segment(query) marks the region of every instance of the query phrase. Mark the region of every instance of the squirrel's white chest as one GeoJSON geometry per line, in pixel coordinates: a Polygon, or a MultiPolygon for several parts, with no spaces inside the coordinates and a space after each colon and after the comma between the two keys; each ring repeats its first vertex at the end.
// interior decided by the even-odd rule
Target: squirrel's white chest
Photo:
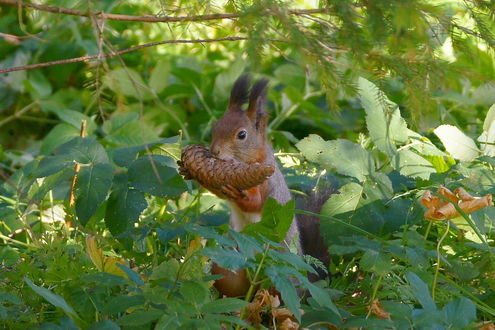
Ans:
{"type": "Polygon", "coordinates": [[[246,225],[253,223],[261,221],[261,213],[251,213],[243,212],[233,201],[228,201],[231,210],[230,223],[231,228],[238,232],[242,230],[246,225]]]}

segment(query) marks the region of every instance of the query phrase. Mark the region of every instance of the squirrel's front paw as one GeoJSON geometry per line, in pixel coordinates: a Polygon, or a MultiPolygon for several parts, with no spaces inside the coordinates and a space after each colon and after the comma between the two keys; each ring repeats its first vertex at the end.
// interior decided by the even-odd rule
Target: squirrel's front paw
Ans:
{"type": "Polygon", "coordinates": [[[184,178],[184,180],[189,180],[193,179],[193,178],[188,169],[184,167],[180,166],[178,170],[180,175],[182,175],[184,178]]]}
{"type": "Polygon", "coordinates": [[[244,198],[246,195],[245,191],[239,189],[232,186],[233,185],[226,184],[227,185],[223,185],[221,188],[222,193],[224,194],[230,199],[236,200],[244,198]]]}

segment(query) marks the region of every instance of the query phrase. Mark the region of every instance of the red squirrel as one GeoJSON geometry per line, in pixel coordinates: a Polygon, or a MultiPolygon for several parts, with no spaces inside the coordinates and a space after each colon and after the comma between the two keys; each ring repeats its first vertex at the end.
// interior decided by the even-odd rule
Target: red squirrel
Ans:
{"type": "MultiPolygon", "coordinates": [[[[249,76],[243,75],[235,83],[231,92],[230,101],[227,109],[223,116],[217,121],[212,130],[212,142],[210,148],[211,153],[215,156],[222,159],[232,159],[249,164],[257,162],[275,165],[275,172],[263,183],[245,191],[241,191],[229,185],[222,186],[222,191],[228,198],[228,202],[231,210],[230,225],[235,231],[240,231],[248,224],[260,221],[262,208],[267,198],[272,197],[282,204],[286,203],[292,198],[282,173],[278,166],[266,134],[267,122],[267,115],[264,109],[266,100],[267,80],[259,80],[249,89],[249,76]],[[247,103],[246,111],[242,107],[247,103]]],[[[297,239],[295,243],[299,249],[298,226],[294,220],[285,239],[286,244],[290,243],[293,238],[297,239]]]]}
{"type": "MultiPolygon", "coordinates": [[[[212,142],[210,148],[211,153],[215,156],[222,159],[232,159],[249,164],[257,162],[261,163],[274,164],[275,172],[264,183],[244,191],[226,184],[222,189],[224,196],[218,196],[224,198],[226,197],[231,210],[230,225],[235,231],[240,231],[247,225],[261,220],[261,211],[266,200],[271,197],[283,204],[287,203],[292,197],[283,175],[277,163],[270,143],[267,137],[267,114],[264,109],[265,105],[268,81],[263,79],[258,81],[250,88],[249,76],[243,75],[235,83],[232,89],[229,104],[224,114],[215,124],[212,131],[212,142]],[[243,108],[247,102],[247,108],[243,108]]],[[[328,253],[319,234],[319,219],[305,216],[293,221],[285,239],[285,245],[293,244],[297,246],[299,254],[310,254],[322,260],[324,264],[328,265],[328,253]],[[299,237],[300,232],[303,236],[299,237]]],[[[245,271],[241,270],[234,273],[213,264],[212,272],[216,274],[223,274],[224,278],[216,281],[215,286],[223,295],[232,296],[239,296],[245,294],[249,285],[245,271]]],[[[322,202],[311,210],[319,212],[322,202]]]]}

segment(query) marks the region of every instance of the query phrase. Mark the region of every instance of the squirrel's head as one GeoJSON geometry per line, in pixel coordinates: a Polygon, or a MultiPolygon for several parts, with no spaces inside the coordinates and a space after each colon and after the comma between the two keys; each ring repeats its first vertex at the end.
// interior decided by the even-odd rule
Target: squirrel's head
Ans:
{"type": "Polygon", "coordinates": [[[226,111],[222,117],[215,123],[212,133],[212,141],[210,149],[214,156],[224,159],[233,159],[247,163],[264,162],[267,147],[266,130],[267,116],[264,110],[266,95],[267,80],[259,80],[249,89],[249,76],[243,74],[235,83],[231,92],[230,102],[226,111]],[[246,103],[248,104],[244,111],[243,107],[246,103]]]}

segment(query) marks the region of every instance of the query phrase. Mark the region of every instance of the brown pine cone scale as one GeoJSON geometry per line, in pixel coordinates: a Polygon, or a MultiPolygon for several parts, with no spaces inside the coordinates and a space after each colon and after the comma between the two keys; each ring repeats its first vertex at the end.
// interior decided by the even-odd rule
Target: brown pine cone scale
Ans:
{"type": "Polygon", "coordinates": [[[180,173],[187,179],[193,179],[197,181],[206,188],[215,192],[222,190],[222,186],[229,185],[240,190],[245,190],[263,183],[266,179],[272,175],[275,169],[273,165],[259,163],[247,164],[233,160],[224,160],[214,157],[207,148],[200,145],[191,145],[184,148],[182,152],[181,159],[178,163],[181,168],[180,173]]]}

